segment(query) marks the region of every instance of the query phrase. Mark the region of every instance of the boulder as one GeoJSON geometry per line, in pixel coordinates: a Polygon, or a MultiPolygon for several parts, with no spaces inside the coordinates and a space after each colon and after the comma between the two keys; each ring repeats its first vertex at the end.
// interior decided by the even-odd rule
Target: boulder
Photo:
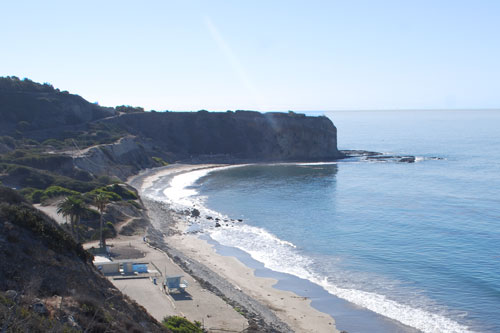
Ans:
{"type": "Polygon", "coordinates": [[[13,290],[7,290],[5,294],[7,298],[11,299],[12,300],[16,299],[17,295],[18,295],[17,291],[13,290]]]}
{"type": "Polygon", "coordinates": [[[194,208],[191,211],[191,217],[193,217],[198,218],[200,215],[200,211],[198,209],[194,208]]]}
{"type": "Polygon", "coordinates": [[[44,303],[39,300],[40,299],[35,299],[35,301],[32,305],[32,310],[40,315],[47,315],[48,313],[48,311],[44,303]]]}
{"type": "Polygon", "coordinates": [[[404,157],[400,158],[398,162],[407,163],[414,163],[415,161],[415,157],[413,156],[407,156],[409,157],[404,157]]]}

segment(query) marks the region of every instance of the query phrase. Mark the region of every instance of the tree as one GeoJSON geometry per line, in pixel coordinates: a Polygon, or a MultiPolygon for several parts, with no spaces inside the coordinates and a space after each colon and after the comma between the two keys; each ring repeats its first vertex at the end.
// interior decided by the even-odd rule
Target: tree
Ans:
{"type": "Polygon", "coordinates": [[[105,237],[103,231],[104,226],[103,225],[103,213],[106,206],[109,202],[109,198],[104,194],[102,193],[98,193],[94,198],[94,204],[98,209],[100,213],[100,247],[105,250],[106,250],[106,244],[105,237]]]}
{"type": "Polygon", "coordinates": [[[61,214],[65,217],[70,217],[71,233],[78,243],[79,239],[78,227],[81,217],[85,215],[87,211],[86,205],[80,196],[75,195],[66,198],[66,199],[58,204],[58,208],[57,213],[61,214]]]}

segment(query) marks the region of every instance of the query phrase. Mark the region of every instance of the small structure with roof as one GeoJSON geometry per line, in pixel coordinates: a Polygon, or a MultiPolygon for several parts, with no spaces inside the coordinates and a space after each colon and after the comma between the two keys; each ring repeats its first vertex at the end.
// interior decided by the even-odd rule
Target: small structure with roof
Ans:
{"type": "Polygon", "coordinates": [[[153,262],[146,262],[132,259],[120,260],[112,261],[108,259],[107,261],[94,261],[94,264],[96,267],[103,275],[111,277],[114,279],[146,278],[150,278],[162,276],[161,272],[156,266],[153,262]]]}
{"type": "Polygon", "coordinates": [[[163,283],[163,287],[165,291],[169,293],[175,290],[179,292],[184,292],[188,285],[187,281],[182,279],[183,275],[178,275],[180,276],[166,276],[166,277],[163,283]]]}

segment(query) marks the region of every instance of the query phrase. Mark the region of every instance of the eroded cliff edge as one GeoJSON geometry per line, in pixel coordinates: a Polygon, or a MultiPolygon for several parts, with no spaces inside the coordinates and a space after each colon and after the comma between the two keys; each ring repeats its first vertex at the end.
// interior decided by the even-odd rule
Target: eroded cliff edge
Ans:
{"type": "Polygon", "coordinates": [[[344,157],[337,149],[337,131],[331,120],[326,117],[309,117],[302,114],[290,113],[262,113],[250,111],[222,112],[201,112],[151,112],[124,114],[102,120],[104,123],[116,125],[132,134],[147,140],[149,148],[161,152],[165,160],[170,161],[236,162],[299,161],[327,161],[344,157]]]}

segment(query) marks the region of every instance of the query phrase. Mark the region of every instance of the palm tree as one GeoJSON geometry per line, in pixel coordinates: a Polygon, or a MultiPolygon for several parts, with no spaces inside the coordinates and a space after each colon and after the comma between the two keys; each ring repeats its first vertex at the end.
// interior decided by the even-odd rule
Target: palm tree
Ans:
{"type": "Polygon", "coordinates": [[[98,209],[100,213],[100,247],[105,250],[106,250],[106,243],[103,231],[103,213],[106,206],[109,202],[109,197],[102,193],[98,193],[94,198],[94,204],[98,209]]]}
{"type": "Polygon", "coordinates": [[[80,218],[86,213],[87,209],[85,204],[81,197],[77,196],[70,196],[58,204],[58,208],[57,213],[61,214],[65,217],[70,217],[71,233],[78,243],[79,241],[79,234],[77,229],[80,221],[80,218]]]}

